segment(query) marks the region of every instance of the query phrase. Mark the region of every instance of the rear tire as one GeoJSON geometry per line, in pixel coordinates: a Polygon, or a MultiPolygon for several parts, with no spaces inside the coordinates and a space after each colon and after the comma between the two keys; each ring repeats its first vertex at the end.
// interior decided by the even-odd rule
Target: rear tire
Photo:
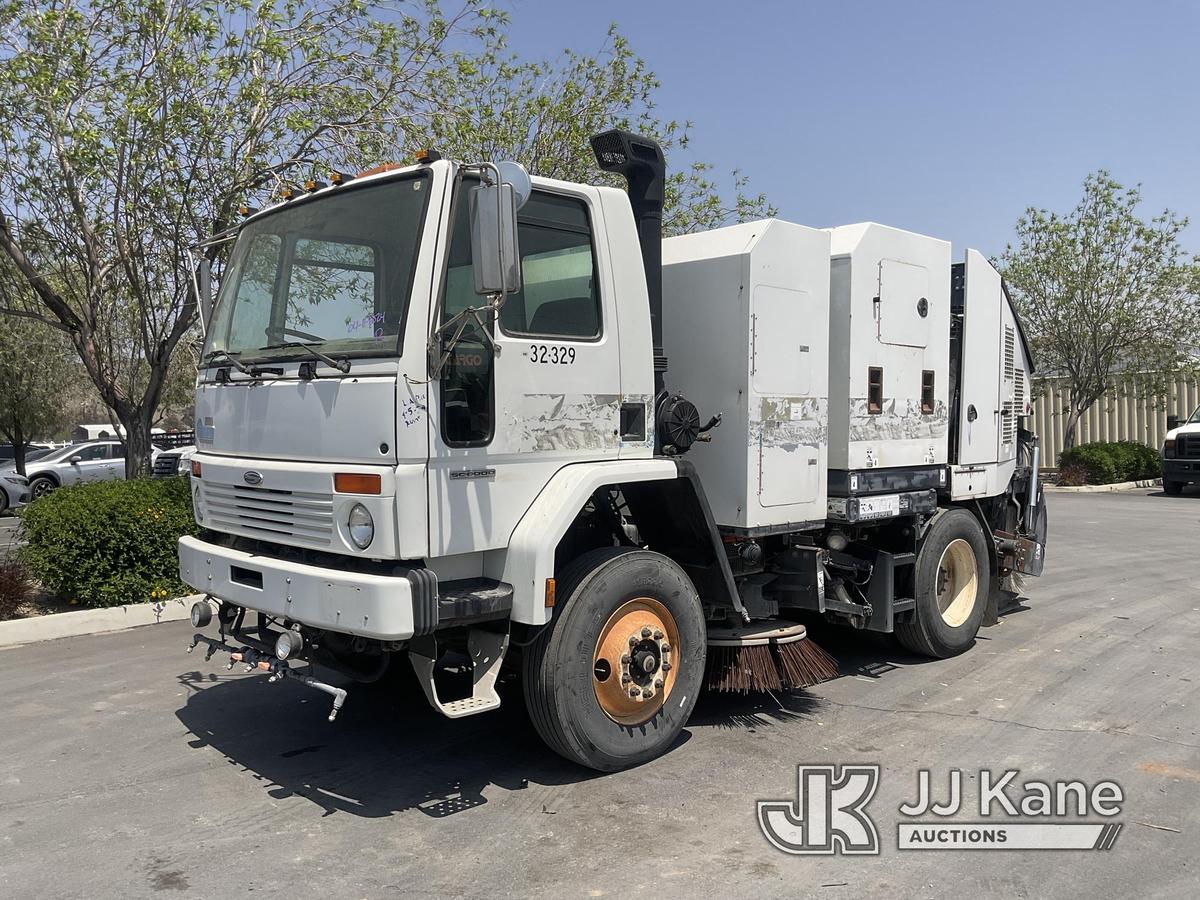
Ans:
{"type": "Polygon", "coordinates": [[[912,622],[897,623],[896,635],[903,646],[912,652],[935,658],[945,658],[960,654],[972,645],[982,622],[991,584],[990,560],[985,535],[977,519],[967,509],[948,509],[934,519],[919,548],[915,568],[915,612],[912,622]]]}
{"type": "Polygon", "coordinates": [[[568,565],[556,581],[559,602],[552,620],[524,653],[524,694],[532,723],[549,747],[567,759],[592,769],[609,772],[645,763],[666,751],[674,742],[693,709],[702,684],[706,652],[706,629],[702,607],[693,583],[678,565],[660,554],[638,549],[612,547],[590,551],[568,565]],[[645,697],[630,698],[628,690],[646,691],[645,697]]]}
{"type": "Polygon", "coordinates": [[[1185,483],[1183,482],[1168,480],[1164,478],[1162,484],[1164,493],[1169,496],[1176,496],[1182,493],[1185,483]]]}

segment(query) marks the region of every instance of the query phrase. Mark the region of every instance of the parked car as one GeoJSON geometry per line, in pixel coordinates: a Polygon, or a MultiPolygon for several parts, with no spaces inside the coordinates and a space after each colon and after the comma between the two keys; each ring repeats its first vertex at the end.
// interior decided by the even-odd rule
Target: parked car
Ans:
{"type": "MultiPolygon", "coordinates": [[[[0,464],[13,462],[15,455],[15,448],[13,444],[9,443],[0,444],[0,464]]],[[[47,444],[35,443],[31,443],[26,446],[26,458],[29,459],[31,454],[39,450],[47,452],[54,448],[47,444]]]]}
{"type": "Polygon", "coordinates": [[[1186,484],[1200,482],[1200,406],[1185,420],[1172,416],[1168,417],[1168,430],[1162,451],[1163,483],[1164,494],[1179,495],[1186,484]]]}
{"type": "Polygon", "coordinates": [[[32,499],[38,499],[61,486],[125,478],[124,446],[118,441],[90,441],[68,446],[51,452],[25,467],[32,499]]]}
{"type": "Polygon", "coordinates": [[[0,472],[0,515],[6,514],[26,504],[31,498],[29,483],[27,478],[18,474],[15,470],[0,472]]]}
{"type": "Polygon", "coordinates": [[[152,473],[153,477],[171,477],[189,475],[191,467],[191,458],[197,451],[197,446],[193,444],[162,451],[155,457],[152,473]]]}

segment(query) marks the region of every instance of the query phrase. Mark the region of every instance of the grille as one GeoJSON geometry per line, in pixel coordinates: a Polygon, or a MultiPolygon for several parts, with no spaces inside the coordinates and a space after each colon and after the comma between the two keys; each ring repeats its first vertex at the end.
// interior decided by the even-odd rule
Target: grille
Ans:
{"type": "Polygon", "coordinates": [[[1176,458],[1200,459],[1200,434],[1180,434],[1176,439],[1176,458]]]}
{"type": "Polygon", "coordinates": [[[156,476],[171,476],[177,474],[179,454],[175,453],[160,453],[155,460],[152,473],[156,476]]]}
{"type": "Polygon", "coordinates": [[[1016,370],[1014,382],[1014,395],[1013,402],[1018,416],[1024,416],[1026,407],[1026,388],[1024,370],[1016,370]]]}
{"type": "Polygon", "coordinates": [[[1015,333],[1013,328],[1009,326],[1005,326],[1004,341],[1004,357],[1003,361],[1004,369],[1004,377],[1011,380],[1014,376],[1015,362],[1015,333]]]}
{"type": "Polygon", "coordinates": [[[201,479],[201,491],[207,514],[207,524],[220,530],[268,540],[322,547],[331,545],[333,527],[332,496],[326,493],[303,492],[219,483],[201,479]]]}

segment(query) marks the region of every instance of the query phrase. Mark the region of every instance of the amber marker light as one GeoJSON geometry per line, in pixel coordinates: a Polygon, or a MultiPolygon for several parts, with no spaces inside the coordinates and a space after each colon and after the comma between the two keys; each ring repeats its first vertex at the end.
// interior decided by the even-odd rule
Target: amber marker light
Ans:
{"type": "Polygon", "coordinates": [[[377,474],[353,473],[335,473],[334,478],[334,488],[337,493],[358,494],[368,494],[379,495],[381,491],[381,476],[377,474]]]}

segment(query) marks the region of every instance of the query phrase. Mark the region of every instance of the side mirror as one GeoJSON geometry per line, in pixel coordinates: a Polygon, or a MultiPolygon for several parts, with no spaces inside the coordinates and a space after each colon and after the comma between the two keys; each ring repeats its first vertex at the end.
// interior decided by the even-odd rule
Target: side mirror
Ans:
{"type": "Polygon", "coordinates": [[[82,456],[77,454],[71,456],[68,460],[70,464],[75,465],[82,462],[82,456]]]}
{"type": "Polygon", "coordinates": [[[206,333],[211,321],[213,306],[213,302],[211,271],[211,262],[206,258],[202,258],[199,263],[197,275],[198,283],[198,300],[202,331],[206,333]]]}
{"type": "Polygon", "coordinates": [[[1166,417],[1166,425],[1168,432],[1180,426],[1181,418],[1179,415],[1171,414],[1166,417]]]}
{"type": "MultiPolygon", "coordinates": [[[[517,210],[522,200],[528,197],[528,190],[523,186],[504,181],[498,184],[476,186],[472,189],[470,201],[470,221],[475,292],[482,295],[515,293],[521,289],[521,274],[516,215],[517,210]]],[[[518,180],[506,166],[501,175],[518,180]]]]}

